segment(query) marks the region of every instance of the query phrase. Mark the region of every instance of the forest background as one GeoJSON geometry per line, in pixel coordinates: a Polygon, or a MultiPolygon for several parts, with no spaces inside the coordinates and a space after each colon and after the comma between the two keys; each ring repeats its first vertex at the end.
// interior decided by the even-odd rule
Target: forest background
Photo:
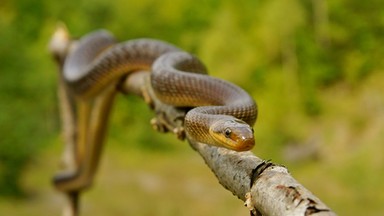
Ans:
{"type": "MultiPolygon", "coordinates": [[[[66,23],[71,33],[77,37],[99,28],[109,29],[120,40],[147,37],[165,40],[197,55],[207,66],[212,76],[228,80],[246,89],[258,101],[259,117],[255,127],[256,145],[253,152],[262,158],[286,165],[297,179],[340,215],[378,215],[384,212],[384,81],[383,65],[384,21],[384,6],[381,1],[337,0],[248,0],[164,1],[144,0],[137,1],[73,0],[61,1],[1,0],[0,8],[0,213],[7,215],[58,215],[64,198],[50,185],[50,178],[56,172],[63,148],[61,137],[56,91],[58,74],[57,69],[47,50],[47,45],[58,22],[66,23]]],[[[177,140],[174,136],[160,134],[152,130],[149,124],[152,113],[141,100],[133,96],[119,96],[113,111],[104,155],[94,188],[84,195],[83,211],[87,215],[247,215],[247,211],[238,200],[222,188],[200,158],[188,145],[177,140]]]]}

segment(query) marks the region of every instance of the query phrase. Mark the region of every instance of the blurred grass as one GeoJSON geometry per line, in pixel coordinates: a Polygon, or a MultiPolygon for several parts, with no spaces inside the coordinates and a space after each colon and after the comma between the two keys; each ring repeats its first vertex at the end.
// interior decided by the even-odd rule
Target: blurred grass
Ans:
{"type": "MultiPolygon", "coordinates": [[[[255,128],[257,143],[254,152],[260,157],[287,165],[295,177],[341,215],[379,215],[383,213],[384,191],[384,160],[382,156],[384,137],[384,90],[383,55],[384,8],[380,1],[337,0],[333,1],[272,0],[264,1],[241,0],[237,2],[212,0],[199,3],[191,0],[176,2],[170,0],[158,1],[147,0],[137,1],[72,0],[63,2],[22,0],[2,0],[0,6],[0,108],[0,212],[9,215],[58,215],[63,202],[62,197],[54,191],[49,182],[57,167],[62,148],[59,132],[58,112],[56,102],[56,68],[45,48],[58,21],[64,21],[76,37],[98,28],[110,29],[120,40],[141,37],[151,37],[166,40],[196,54],[205,62],[212,75],[231,81],[245,88],[258,102],[260,113],[255,128]]],[[[184,143],[179,142],[172,136],[153,132],[149,124],[152,114],[141,100],[132,96],[118,96],[110,124],[108,142],[95,187],[84,195],[84,215],[151,215],[155,214],[164,215],[243,215],[247,213],[242,204],[227,191],[223,190],[200,158],[184,143]]]]}

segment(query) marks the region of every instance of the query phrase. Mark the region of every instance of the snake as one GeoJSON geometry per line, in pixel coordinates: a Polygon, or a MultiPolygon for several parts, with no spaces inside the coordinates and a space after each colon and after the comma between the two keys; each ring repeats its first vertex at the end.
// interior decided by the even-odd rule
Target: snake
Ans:
{"type": "Polygon", "coordinates": [[[150,82],[156,96],[163,102],[172,106],[188,108],[184,121],[184,130],[189,138],[198,142],[238,151],[246,151],[252,149],[255,144],[253,126],[257,118],[258,109],[255,101],[246,91],[236,85],[224,80],[207,75],[206,66],[195,56],[165,41],[146,38],[134,39],[118,43],[112,34],[105,30],[97,30],[81,37],[74,48],[69,52],[63,67],[63,77],[71,92],[79,98],[84,99],[95,97],[105,88],[112,85],[117,85],[123,79],[130,74],[140,70],[151,70],[150,82]]]}

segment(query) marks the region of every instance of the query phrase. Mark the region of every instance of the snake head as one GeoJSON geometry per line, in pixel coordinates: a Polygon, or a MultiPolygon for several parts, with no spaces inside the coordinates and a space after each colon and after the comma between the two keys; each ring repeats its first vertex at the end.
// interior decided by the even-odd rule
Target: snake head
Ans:
{"type": "Polygon", "coordinates": [[[241,120],[234,118],[229,118],[227,119],[222,119],[218,120],[211,125],[209,132],[217,144],[218,145],[232,150],[239,151],[246,151],[252,149],[255,144],[254,136],[252,127],[245,122],[241,120]]]}

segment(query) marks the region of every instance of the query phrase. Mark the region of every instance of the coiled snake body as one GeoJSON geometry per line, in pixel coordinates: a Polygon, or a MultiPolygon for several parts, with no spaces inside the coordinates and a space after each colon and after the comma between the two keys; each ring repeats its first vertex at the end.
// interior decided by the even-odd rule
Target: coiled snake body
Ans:
{"type": "Polygon", "coordinates": [[[140,70],[152,70],[151,77],[151,83],[157,97],[165,103],[180,107],[195,107],[186,114],[184,121],[184,127],[188,137],[200,142],[239,151],[249,150],[255,145],[252,127],[256,120],[257,114],[256,103],[244,90],[228,82],[208,76],[204,65],[195,57],[188,53],[182,51],[170,44],[158,40],[144,39],[133,40],[123,43],[116,44],[114,39],[107,31],[96,31],[80,39],[78,45],[68,56],[64,64],[63,75],[64,79],[68,85],[79,98],[90,98],[95,96],[107,86],[118,83],[127,74],[140,70]]]}

